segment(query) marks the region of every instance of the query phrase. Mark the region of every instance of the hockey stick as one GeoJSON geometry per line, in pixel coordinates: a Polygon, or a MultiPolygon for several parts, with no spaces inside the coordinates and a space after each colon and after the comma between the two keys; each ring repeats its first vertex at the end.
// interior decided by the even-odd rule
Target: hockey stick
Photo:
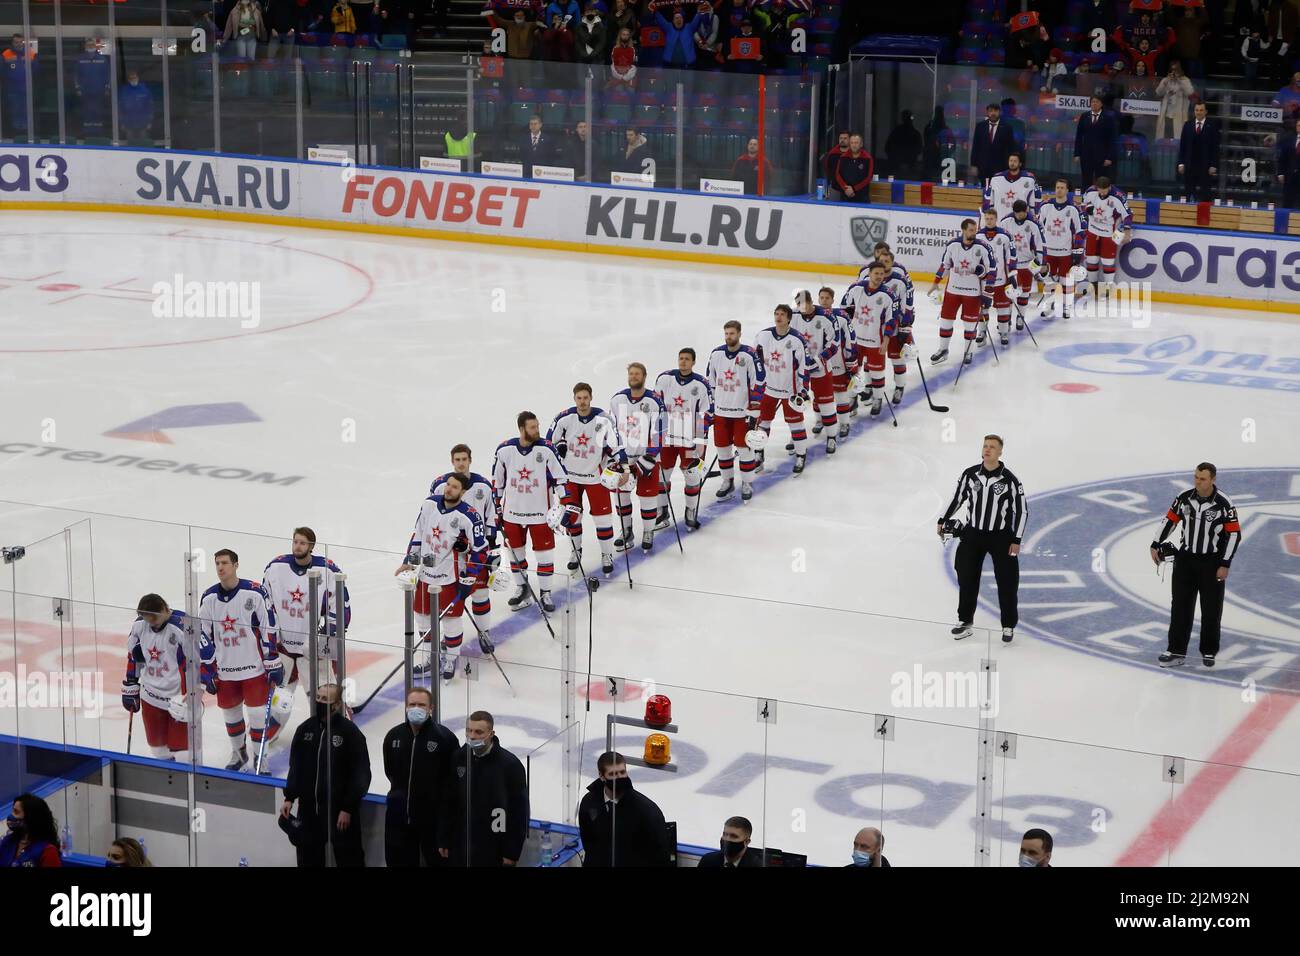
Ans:
{"type": "Polygon", "coordinates": [[[925,378],[921,359],[918,355],[917,362],[924,390],[927,397],[927,401],[931,410],[940,413],[949,413],[950,407],[946,405],[938,406],[934,403],[928,389],[928,384],[925,378]]]}
{"type": "Polygon", "coordinates": [[[720,476],[720,471],[714,471],[714,467],[718,460],[718,456],[716,452],[713,461],[706,469],[706,473],[701,482],[700,489],[701,495],[708,480],[716,475],[720,476]]]}
{"type": "Polygon", "coordinates": [[[128,725],[128,730],[127,753],[130,754],[131,752],[133,729],[134,710],[133,712],[129,712],[128,725]]]}
{"type": "Polygon", "coordinates": [[[966,340],[966,346],[961,364],[953,384],[954,390],[959,383],[962,374],[967,363],[967,357],[969,356],[971,348],[975,341],[974,337],[966,340]]]}
{"type": "MultiPolygon", "coordinates": [[[[517,693],[496,656],[494,650],[487,653],[498,669],[511,691],[512,695],[517,697],[517,693]]],[[[480,639],[480,649],[482,652],[483,641],[487,639],[483,631],[479,626],[471,613],[469,620],[474,627],[478,634],[480,639]]]]}
{"type": "Polygon", "coordinates": [[[893,423],[893,427],[898,428],[898,421],[893,408],[893,403],[886,397],[885,404],[889,409],[893,423]]]}
{"type": "Polygon", "coordinates": [[[1028,316],[1028,305],[1022,310],[1017,302],[1016,307],[1025,330],[1027,331],[1036,348],[1040,348],[1033,333],[1028,316]]]}
{"type": "Polygon", "coordinates": [[[673,527],[681,553],[684,555],[684,549],[682,542],[673,504],[671,498],[670,488],[667,493],[668,508],[673,522],[673,527]]]}
{"type": "Polygon", "coordinates": [[[987,340],[993,352],[995,363],[1000,364],[1000,360],[998,356],[997,346],[994,342],[994,338],[988,323],[988,319],[984,318],[983,324],[987,340]]]}
{"type": "Polygon", "coordinates": [[[268,690],[268,695],[265,710],[261,739],[259,743],[258,754],[254,764],[254,771],[256,775],[261,775],[267,745],[270,734],[271,708],[275,689],[277,685],[269,685],[268,690]]]}

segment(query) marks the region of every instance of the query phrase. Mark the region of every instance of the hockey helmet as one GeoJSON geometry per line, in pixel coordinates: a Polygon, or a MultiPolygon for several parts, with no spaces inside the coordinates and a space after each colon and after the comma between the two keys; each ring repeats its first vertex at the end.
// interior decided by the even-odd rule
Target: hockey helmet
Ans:
{"type": "Polygon", "coordinates": [[[748,431],[745,436],[745,442],[748,448],[755,451],[761,451],[765,446],[768,440],[768,435],[766,431],[756,427],[748,431]]]}
{"type": "Polygon", "coordinates": [[[630,474],[613,466],[606,466],[602,471],[600,477],[600,484],[608,490],[613,491],[625,489],[630,480],[630,474]]]}

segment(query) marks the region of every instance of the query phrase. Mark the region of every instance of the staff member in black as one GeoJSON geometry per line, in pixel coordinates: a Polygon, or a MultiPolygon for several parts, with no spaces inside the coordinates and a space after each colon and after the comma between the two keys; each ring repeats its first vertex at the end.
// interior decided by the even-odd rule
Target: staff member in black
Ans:
{"type": "Polygon", "coordinates": [[[359,811],[372,779],[366,738],[352,721],[340,713],[338,684],[325,684],[317,689],[314,714],[299,725],[292,740],[281,816],[288,817],[296,800],[304,834],[296,844],[298,867],[322,867],[326,865],[326,840],[332,845],[338,867],[365,867],[359,811]]]}
{"type": "Polygon", "coordinates": [[[1190,638],[1197,597],[1200,597],[1201,623],[1199,646],[1205,667],[1213,667],[1220,642],[1220,623],[1229,568],[1240,542],[1241,533],[1237,511],[1228,498],[1218,491],[1215,481],[1218,469],[1208,461],[1196,465],[1193,488],[1175,498],[1151,547],[1152,560],[1159,566],[1161,545],[1177,525],[1182,524],[1182,542],[1174,554],[1171,615],[1167,650],[1158,657],[1160,666],[1173,667],[1183,665],[1190,638]]]}
{"type": "Polygon", "coordinates": [[[1027,518],[1024,489],[1018,479],[1000,461],[1004,441],[998,435],[985,435],[982,448],[982,462],[962,472],[953,499],[936,526],[938,535],[954,534],[960,539],[954,560],[959,584],[958,624],[951,632],[957,641],[971,635],[985,555],[992,555],[1000,608],[1003,643],[1011,643],[1018,620],[1017,596],[1019,577],[1018,556],[1027,518]],[[955,516],[967,505],[969,518],[964,525],[955,516]]]}
{"type": "Polygon", "coordinates": [[[423,853],[424,865],[433,867],[447,864],[437,849],[438,826],[450,800],[452,771],[451,766],[459,747],[457,736],[433,717],[433,695],[427,687],[411,687],[406,696],[405,720],[387,733],[383,745],[383,764],[390,787],[387,797],[385,824],[385,862],[388,867],[419,867],[423,853]]]}
{"type": "Polygon", "coordinates": [[[633,788],[624,757],[619,753],[611,751],[600,754],[597,763],[598,779],[591,784],[580,802],[578,811],[580,834],[584,851],[583,867],[629,867],[670,866],[671,852],[665,819],[661,810],[649,797],[633,788]]]}

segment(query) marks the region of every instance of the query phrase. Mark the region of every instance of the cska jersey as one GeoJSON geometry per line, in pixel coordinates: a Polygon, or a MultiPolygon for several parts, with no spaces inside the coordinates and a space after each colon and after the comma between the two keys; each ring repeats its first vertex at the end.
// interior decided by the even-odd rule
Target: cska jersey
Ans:
{"type": "Polygon", "coordinates": [[[1010,237],[1015,250],[1015,256],[1018,269],[1027,269],[1033,266],[1041,265],[1044,249],[1043,235],[1039,224],[1027,216],[1023,221],[1017,221],[1013,214],[1001,220],[998,226],[1010,237]]]}
{"type": "MultiPolygon", "coordinates": [[[[322,572],[319,585],[319,619],[326,634],[335,634],[336,608],[334,575],[341,573],[337,565],[320,555],[311,555],[311,563],[307,566],[300,566],[291,553],[274,558],[264,570],[262,586],[269,596],[275,610],[279,647],[286,653],[299,656],[307,651],[309,637],[310,609],[308,572],[313,568],[319,568],[322,572]]],[[[350,626],[350,602],[344,585],[343,600],[345,623],[350,626]]]]}
{"type": "Polygon", "coordinates": [[[458,583],[462,570],[467,574],[476,574],[484,567],[487,544],[481,516],[463,500],[449,506],[441,495],[432,495],[422,503],[408,548],[408,555],[418,555],[419,579],[432,587],[458,583]],[[464,541],[465,549],[462,553],[455,550],[456,541],[464,541]]]}
{"type": "Polygon", "coordinates": [[[1083,220],[1077,207],[1068,202],[1058,204],[1054,198],[1040,205],[1037,218],[1043,235],[1045,254],[1053,256],[1065,256],[1082,247],[1083,220]]]}
{"type": "Polygon", "coordinates": [[[1086,192],[1081,203],[1083,219],[1087,233],[1101,237],[1108,238],[1132,226],[1132,217],[1123,194],[1114,187],[1110,187],[1106,196],[1102,196],[1094,186],[1086,192]]]}
{"type": "Polygon", "coordinates": [[[644,456],[657,457],[664,444],[664,425],[666,413],[663,403],[654,392],[646,390],[640,398],[633,399],[631,389],[627,388],[615,394],[611,399],[609,413],[617,428],[620,445],[628,459],[644,456]]]}
{"type": "Polygon", "coordinates": [[[982,295],[984,276],[995,268],[992,249],[977,236],[968,247],[960,237],[950,240],[942,253],[940,266],[936,273],[936,283],[946,274],[948,278],[947,291],[953,295],[974,296],[982,295]],[[982,267],[983,274],[978,276],[976,271],[982,267]]]}
{"type": "MultiPolygon", "coordinates": [[[[490,547],[492,548],[498,526],[497,515],[491,482],[484,476],[471,472],[467,476],[470,480],[470,487],[466,489],[461,499],[477,512],[483,521],[490,547]]],[[[431,495],[442,495],[450,472],[437,477],[432,481],[429,493],[431,495]]]]}
{"type": "Polygon", "coordinates": [[[1031,212],[1037,207],[1041,200],[1041,191],[1033,174],[1023,170],[1014,175],[1008,171],[1003,171],[992,176],[985,191],[981,212],[991,208],[997,211],[999,221],[1013,214],[1014,203],[1018,200],[1024,201],[1031,212]]]}
{"type": "Polygon", "coordinates": [[[497,512],[504,521],[523,525],[544,524],[550,505],[550,491],[552,487],[565,484],[568,476],[550,444],[543,440],[524,447],[518,437],[502,443],[497,449],[493,469],[493,483],[497,512]]]}
{"type": "Polygon", "coordinates": [[[833,375],[843,376],[848,374],[848,367],[856,358],[856,342],[852,328],[849,313],[845,308],[837,307],[830,310],[831,319],[836,328],[837,339],[840,345],[830,362],[830,370],[833,375]]]}
{"type": "Polygon", "coordinates": [[[842,344],[835,322],[829,311],[820,306],[815,306],[812,313],[806,314],[799,310],[795,310],[790,326],[804,338],[814,365],[811,372],[811,378],[821,378],[831,373],[831,360],[840,351],[842,344]]]}
{"type": "Polygon", "coordinates": [[[885,284],[873,288],[866,282],[859,282],[849,287],[844,296],[845,303],[848,308],[855,342],[860,346],[868,348],[881,348],[884,337],[895,335],[901,315],[901,303],[885,284]]]}
{"type": "Polygon", "coordinates": [[[766,375],[762,360],[752,347],[742,344],[730,352],[725,344],[715,348],[709,358],[706,375],[712,388],[716,417],[733,419],[746,417],[748,410],[757,407],[764,390],[766,375]]]}
{"type": "Polygon", "coordinates": [[[902,325],[911,325],[914,318],[914,284],[907,269],[896,261],[884,284],[892,290],[897,290],[901,285],[902,293],[898,297],[902,307],[902,325]]]}
{"type": "Polygon", "coordinates": [[[598,485],[601,471],[611,461],[619,458],[618,435],[613,422],[606,412],[593,406],[587,416],[580,415],[576,407],[572,406],[557,415],[547,433],[547,441],[554,446],[564,442],[567,450],[563,463],[568,475],[568,481],[580,485],[598,485]]]}
{"type": "MultiPolygon", "coordinates": [[[[174,697],[185,692],[184,676],[186,667],[184,614],[174,610],[163,626],[156,631],[142,616],[133,623],[128,638],[126,675],[128,680],[138,680],[141,690],[141,697],[155,707],[166,709],[174,697]]],[[[201,658],[204,646],[199,647],[201,658]]]]}
{"type": "Polygon", "coordinates": [[[264,661],[275,659],[277,638],[275,613],[268,594],[258,583],[239,578],[236,587],[228,591],[218,582],[204,591],[199,608],[200,625],[205,643],[211,645],[213,653],[201,652],[201,658],[215,660],[220,680],[236,681],[259,677],[265,673],[264,661]]]}
{"type": "Polygon", "coordinates": [[[782,336],[773,325],[759,332],[755,340],[755,349],[762,361],[766,373],[765,394],[777,399],[789,399],[807,389],[812,368],[816,360],[803,337],[792,327],[782,336]]]}
{"type": "Polygon", "coordinates": [[[996,227],[992,229],[981,229],[978,235],[989,248],[992,254],[993,267],[985,277],[985,284],[989,286],[1005,285],[1018,265],[1015,245],[1010,235],[1000,228],[996,227]]]}
{"type": "Polygon", "coordinates": [[[678,370],[672,369],[660,374],[655,381],[655,393],[660,399],[665,409],[664,444],[668,447],[694,447],[698,438],[706,438],[712,423],[714,404],[711,387],[706,379],[698,373],[693,373],[683,381],[678,370]]]}

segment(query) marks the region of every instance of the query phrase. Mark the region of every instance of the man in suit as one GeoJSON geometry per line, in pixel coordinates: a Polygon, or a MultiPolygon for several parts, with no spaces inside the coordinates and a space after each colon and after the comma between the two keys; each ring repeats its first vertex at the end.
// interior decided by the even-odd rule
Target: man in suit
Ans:
{"type": "Polygon", "coordinates": [[[703,856],[698,863],[699,868],[747,868],[764,866],[762,851],[750,848],[752,825],[748,819],[734,815],[725,822],[720,843],[720,850],[711,852],[703,856]]]}
{"type": "Polygon", "coordinates": [[[557,144],[549,134],[543,132],[541,116],[533,115],[528,121],[528,133],[524,136],[520,149],[525,178],[532,178],[534,164],[549,166],[555,164],[557,144]]]}
{"type": "Polygon", "coordinates": [[[1016,146],[1011,124],[1002,118],[1000,105],[991,102],[986,109],[986,120],[976,125],[971,145],[970,178],[976,182],[981,182],[1006,168],[1008,155],[1016,146]]]}
{"type": "Polygon", "coordinates": [[[1092,95],[1090,105],[1090,111],[1081,116],[1077,124],[1074,151],[1074,157],[1080,163],[1082,187],[1085,191],[1101,175],[1113,176],[1117,153],[1118,125],[1113,113],[1104,109],[1101,97],[1092,95]]]}
{"type": "Polygon", "coordinates": [[[1220,136],[1217,123],[1207,118],[1208,111],[1205,103],[1197,103],[1194,110],[1194,117],[1185,123],[1180,137],[1178,172],[1183,178],[1185,191],[1189,199],[1199,202],[1208,202],[1213,198],[1214,180],[1216,176],[1219,159],[1220,136]]]}
{"type": "Polygon", "coordinates": [[[1292,125],[1289,132],[1278,137],[1276,164],[1278,180],[1283,187],[1283,206],[1292,209],[1300,209],[1300,127],[1292,125]]]}

